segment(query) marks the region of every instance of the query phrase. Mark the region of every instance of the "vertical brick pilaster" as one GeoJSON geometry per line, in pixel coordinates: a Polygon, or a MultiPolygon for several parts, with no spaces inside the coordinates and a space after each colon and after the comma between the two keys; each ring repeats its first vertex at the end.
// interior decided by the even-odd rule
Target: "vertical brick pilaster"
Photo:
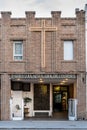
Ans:
{"type": "Polygon", "coordinates": [[[9,47],[10,45],[10,34],[9,36],[10,32],[10,27],[11,17],[10,19],[11,12],[1,12],[1,18],[2,16],[1,23],[1,48],[2,46],[1,51],[2,56],[1,59],[2,63],[1,67],[2,73],[4,71],[5,73],[8,69],[9,59],[10,58],[9,54],[10,55],[9,47]]]}
{"type": "Polygon", "coordinates": [[[26,11],[25,14],[26,14],[26,18],[27,18],[31,19],[35,17],[35,11],[26,11]]]}
{"type": "Polygon", "coordinates": [[[60,49],[60,47],[61,43],[60,45],[61,40],[60,42],[61,30],[61,11],[53,11],[51,12],[52,18],[52,22],[53,26],[56,26],[57,27],[57,31],[54,32],[53,39],[53,45],[51,46],[55,49],[51,49],[53,50],[52,53],[52,67],[54,71],[59,71],[60,69],[61,64],[60,63],[61,56],[58,54],[61,54],[60,49]]]}
{"type": "MultiPolygon", "coordinates": [[[[51,12],[52,18],[53,19],[55,19],[53,20],[60,18],[61,14],[61,11],[53,11],[51,12]]],[[[56,20],[55,22],[57,22],[56,20]]]]}
{"type": "MultiPolygon", "coordinates": [[[[26,57],[26,62],[25,67],[26,71],[25,69],[26,73],[28,71],[32,71],[30,67],[30,57],[29,56],[30,54],[29,49],[31,52],[32,49],[31,48],[33,47],[28,45],[32,43],[32,34],[29,29],[32,25],[33,27],[35,23],[35,12],[33,11],[27,11],[26,13],[25,11],[26,17],[26,38],[27,36],[26,41],[26,45],[25,50],[26,48],[26,55],[25,53],[26,57]]],[[[32,65],[33,67],[33,64],[32,65]]]]}
{"type": "Polygon", "coordinates": [[[27,24],[31,24],[29,25],[35,24],[33,23],[35,19],[35,12],[33,11],[27,11],[26,13],[25,11],[27,24]]]}
{"type": "Polygon", "coordinates": [[[81,73],[77,75],[77,100],[78,98],[77,112],[78,118],[83,119],[84,118],[85,120],[86,116],[86,89],[85,78],[85,74],[83,73],[81,73]]]}
{"type": "Polygon", "coordinates": [[[85,58],[86,60],[85,55],[85,11],[81,10],[82,11],[76,10],[76,31],[77,33],[76,34],[78,38],[77,40],[78,48],[77,52],[78,56],[78,68],[77,69],[81,71],[83,71],[84,69],[84,72],[86,68],[85,63],[86,65],[85,58]]]}
{"type": "Polygon", "coordinates": [[[11,89],[10,76],[7,74],[5,73],[1,75],[1,120],[10,120],[10,95],[11,89]]]}

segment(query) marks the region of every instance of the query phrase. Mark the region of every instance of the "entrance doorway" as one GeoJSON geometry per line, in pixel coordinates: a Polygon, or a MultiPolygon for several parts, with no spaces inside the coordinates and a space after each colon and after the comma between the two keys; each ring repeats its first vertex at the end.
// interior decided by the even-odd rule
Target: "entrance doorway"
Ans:
{"type": "Polygon", "coordinates": [[[54,85],[53,88],[53,112],[56,112],[67,111],[68,107],[68,86],[62,86],[54,85]]]}
{"type": "Polygon", "coordinates": [[[69,104],[68,106],[68,101],[69,99],[74,97],[74,85],[72,84],[68,84],[70,85],[53,85],[53,117],[60,120],[67,120],[68,118],[68,111],[69,107],[68,109],[69,104]]]}
{"type": "Polygon", "coordinates": [[[53,117],[57,119],[58,121],[58,119],[61,120],[67,120],[68,118],[68,103],[69,93],[69,89],[68,91],[69,86],[64,86],[54,85],[53,88],[53,117]]]}

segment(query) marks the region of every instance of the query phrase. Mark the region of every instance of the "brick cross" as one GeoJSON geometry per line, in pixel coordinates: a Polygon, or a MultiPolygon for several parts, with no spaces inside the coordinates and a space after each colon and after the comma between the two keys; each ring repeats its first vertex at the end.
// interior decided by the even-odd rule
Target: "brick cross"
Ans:
{"type": "Polygon", "coordinates": [[[45,68],[45,32],[50,32],[58,30],[57,29],[57,27],[51,27],[53,26],[49,27],[45,25],[45,20],[42,20],[42,26],[38,27],[30,27],[29,30],[32,31],[37,32],[41,32],[41,67],[44,68],[45,68]]]}

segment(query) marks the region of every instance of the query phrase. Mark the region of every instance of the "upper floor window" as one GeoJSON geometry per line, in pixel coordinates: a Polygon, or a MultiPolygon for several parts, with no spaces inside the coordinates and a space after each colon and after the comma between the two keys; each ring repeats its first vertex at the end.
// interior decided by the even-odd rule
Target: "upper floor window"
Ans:
{"type": "Polygon", "coordinates": [[[64,60],[73,60],[73,41],[64,41],[64,60]]]}
{"type": "Polygon", "coordinates": [[[14,57],[14,60],[18,60],[16,61],[21,60],[23,59],[23,42],[21,41],[15,41],[13,47],[14,55],[13,53],[14,57]]]}

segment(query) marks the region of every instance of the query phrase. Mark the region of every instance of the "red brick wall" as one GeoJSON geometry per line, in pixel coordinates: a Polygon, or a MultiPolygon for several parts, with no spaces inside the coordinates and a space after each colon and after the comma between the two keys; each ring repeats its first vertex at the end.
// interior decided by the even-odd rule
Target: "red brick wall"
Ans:
{"type": "MultiPolygon", "coordinates": [[[[0,29],[1,35],[0,49],[1,57],[0,55],[1,73],[2,71],[11,72],[40,72],[41,70],[41,32],[33,32],[29,31],[30,26],[31,27],[40,27],[43,19],[39,18],[35,18],[35,13],[30,12],[26,12],[26,18],[20,18],[18,19],[10,18],[10,14],[9,12],[5,13],[3,11],[1,20],[1,25],[0,29]],[[16,40],[23,40],[23,61],[21,62],[15,62],[13,59],[13,41],[16,40]]],[[[45,58],[46,66],[44,70],[44,71],[49,72],[50,72],[73,71],[77,72],[78,71],[85,71],[85,29],[84,12],[80,11],[76,13],[76,18],[61,18],[60,14],[62,13],[58,12],[52,12],[52,18],[44,18],[46,26],[51,27],[57,27],[57,31],[51,32],[45,32],[45,44],[46,60],[45,58]],[[65,40],[73,40],[74,42],[74,61],[68,62],[67,62],[63,60],[63,41],[65,40]]]]}
{"type": "MultiPolygon", "coordinates": [[[[10,17],[11,13],[9,12],[2,12],[1,14],[2,16],[0,20],[0,72],[1,74],[8,73],[6,74],[13,73],[42,73],[43,70],[46,73],[52,73],[56,72],[63,73],[67,72],[68,73],[75,73],[78,75],[77,78],[77,97],[79,101],[78,104],[78,113],[83,116],[85,112],[85,108],[86,103],[85,99],[86,99],[85,83],[83,83],[82,79],[82,75],[84,75],[85,69],[86,68],[85,63],[85,15],[84,11],[80,11],[76,12],[76,17],[74,18],[61,18],[61,12],[57,12],[55,11],[51,13],[53,17],[49,18],[35,18],[35,12],[26,12],[26,17],[24,18],[18,18],[20,19],[12,18],[10,17]],[[32,32],[30,31],[30,27],[40,27],[42,23],[42,20],[45,20],[45,25],[48,27],[56,27],[57,29],[56,31],[50,32],[46,32],[45,35],[45,64],[46,65],[44,69],[41,68],[41,33],[40,31],[36,32],[32,32]],[[73,40],[74,42],[74,60],[72,61],[64,61],[63,56],[64,51],[63,45],[63,41],[65,40],[73,40]],[[23,40],[23,61],[18,62],[13,60],[13,41],[15,40],[23,40]]],[[[7,104],[5,103],[9,102],[10,94],[10,81],[8,77],[8,76],[4,78],[3,76],[7,76],[5,75],[1,75],[1,98],[2,102],[1,111],[2,112],[1,117],[2,120],[6,120],[9,119],[9,103],[7,104]]]]}

